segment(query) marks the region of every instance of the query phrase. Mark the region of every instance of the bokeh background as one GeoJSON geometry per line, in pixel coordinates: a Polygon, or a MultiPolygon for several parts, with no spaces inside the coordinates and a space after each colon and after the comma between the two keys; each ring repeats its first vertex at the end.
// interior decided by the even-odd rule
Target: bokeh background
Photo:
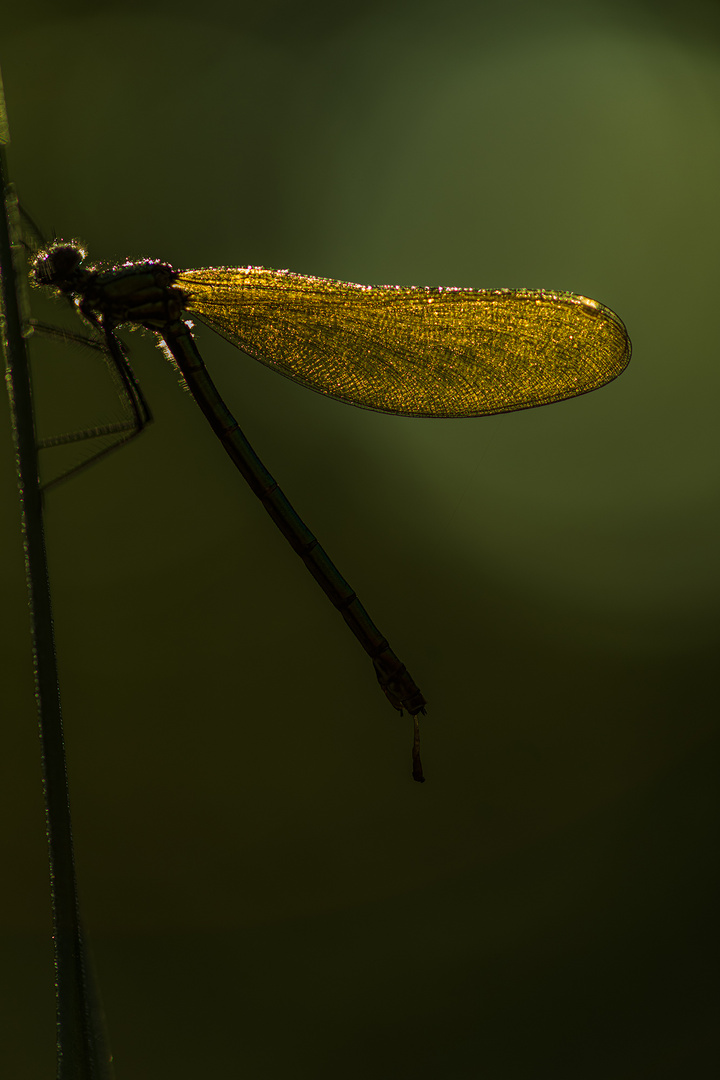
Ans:
{"type": "MultiPolygon", "coordinates": [[[[103,995],[119,1080],[193,1077],[664,1078],[715,1075],[716,1031],[718,516],[718,191],[720,187],[720,11],[716,3],[625,0],[317,3],[126,0],[122,5],[28,0],[3,13],[1,57],[12,130],[11,164],[22,201],[48,234],[84,239],[96,260],[148,256],[187,266],[259,264],[358,282],[542,287],[580,292],[613,307],[627,323],[635,351],[627,372],[603,391],[561,405],[474,421],[409,421],[352,409],[294,386],[200,329],[205,360],[249,437],[410,669],[431,704],[423,729],[424,787],[410,780],[411,723],[395,715],[378,690],[369,662],[238,476],[150,338],[131,335],[132,359],[157,421],[140,440],[48,495],[47,528],[82,907],[103,995]]],[[[6,402],[0,403],[0,664],[2,844],[0,1073],[17,1080],[54,1076],[54,1022],[48,885],[28,617],[6,402]]],[[[95,424],[114,417],[94,355],[32,346],[41,425],[95,424]]]]}

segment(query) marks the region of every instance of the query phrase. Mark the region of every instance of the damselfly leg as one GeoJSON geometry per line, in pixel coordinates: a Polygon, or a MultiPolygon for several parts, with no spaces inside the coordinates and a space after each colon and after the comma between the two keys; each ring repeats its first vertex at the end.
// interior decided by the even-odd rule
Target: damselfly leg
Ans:
{"type": "MultiPolygon", "coordinates": [[[[112,439],[78,463],[65,468],[57,475],[42,483],[43,492],[70,478],[137,437],[152,420],[151,411],[129,363],[127,348],[111,327],[103,326],[98,318],[90,316],[87,320],[91,333],[80,333],[33,318],[28,319],[28,333],[66,346],[92,350],[101,356],[114,384],[122,418],[113,422],[83,428],[79,430],[39,438],[37,444],[38,450],[47,450],[93,440],[112,439]]],[[[28,255],[34,258],[39,251],[48,247],[47,242],[32,216],[19,205],[22,245],[28,255]]],[[[74,298],[67,296],[68,304],[75,309],[74,298]]]]}

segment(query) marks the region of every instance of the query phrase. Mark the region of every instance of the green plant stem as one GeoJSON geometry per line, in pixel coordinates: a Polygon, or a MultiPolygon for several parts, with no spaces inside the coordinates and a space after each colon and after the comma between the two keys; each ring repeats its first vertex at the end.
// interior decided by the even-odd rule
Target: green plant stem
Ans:
{"type": "MultiPolygon", "coordinates": [[[[58,1067],[58,1080],[96,1080],[109,1075],[108,1055],[99,1049],[96,1027],[97,1004],[86,969],[82,931],[79,917],[65,754],[49,582],[44,534],[42,496],[39,483],[30,378],[18,296],[18,282],[13,258],[11,209],[13,194],[9,185],[4,147],[0,145],[0,186],[3,197],[3,211],[0,215],[0,271],[4,325],[3,342],[6,358],[6,374],[15,446],[33,646],[35,687],[41,741],[55,947],[58,1067]]],[[[0,115],[3,111],[2,90],[0,83],[0,115]]]]}

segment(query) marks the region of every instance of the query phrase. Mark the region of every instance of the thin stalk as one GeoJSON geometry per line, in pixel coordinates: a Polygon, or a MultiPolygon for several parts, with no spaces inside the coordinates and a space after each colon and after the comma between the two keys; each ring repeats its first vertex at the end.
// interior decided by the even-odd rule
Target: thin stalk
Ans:
{"type": "Polygon", "coordinates": [[[58,1080],[104,1080],[112,1075],[109,1053],[104,1051],[99,1006],[87,965],[79,915],[63,731],[40,487],[30,379],[21,315],[20,284],[14,258],[14,194],[8,180],[5,147],[9,138],[0,80],[0,188],[3,204],[0,219],[0,275],[2,291],[2,341],[6,362],[6,381],[9,396],[19,489],[34,660],[35,693],[40,731],[54,931],[56,981],[58,1080]]]}

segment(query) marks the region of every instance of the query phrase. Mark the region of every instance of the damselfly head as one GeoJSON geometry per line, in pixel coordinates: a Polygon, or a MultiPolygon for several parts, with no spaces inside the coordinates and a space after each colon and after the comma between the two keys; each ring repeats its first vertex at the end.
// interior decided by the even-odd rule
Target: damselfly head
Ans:
{"type": "Polygon", "coordinates": [[[54,287],[64,291],[71,291],[76,279],[77,272],[87,256],[87,252],[76,242],[56,241],[53,245],[39,252],[34,259],[31,266],[31,280],[35,285],[54,287]]]}

